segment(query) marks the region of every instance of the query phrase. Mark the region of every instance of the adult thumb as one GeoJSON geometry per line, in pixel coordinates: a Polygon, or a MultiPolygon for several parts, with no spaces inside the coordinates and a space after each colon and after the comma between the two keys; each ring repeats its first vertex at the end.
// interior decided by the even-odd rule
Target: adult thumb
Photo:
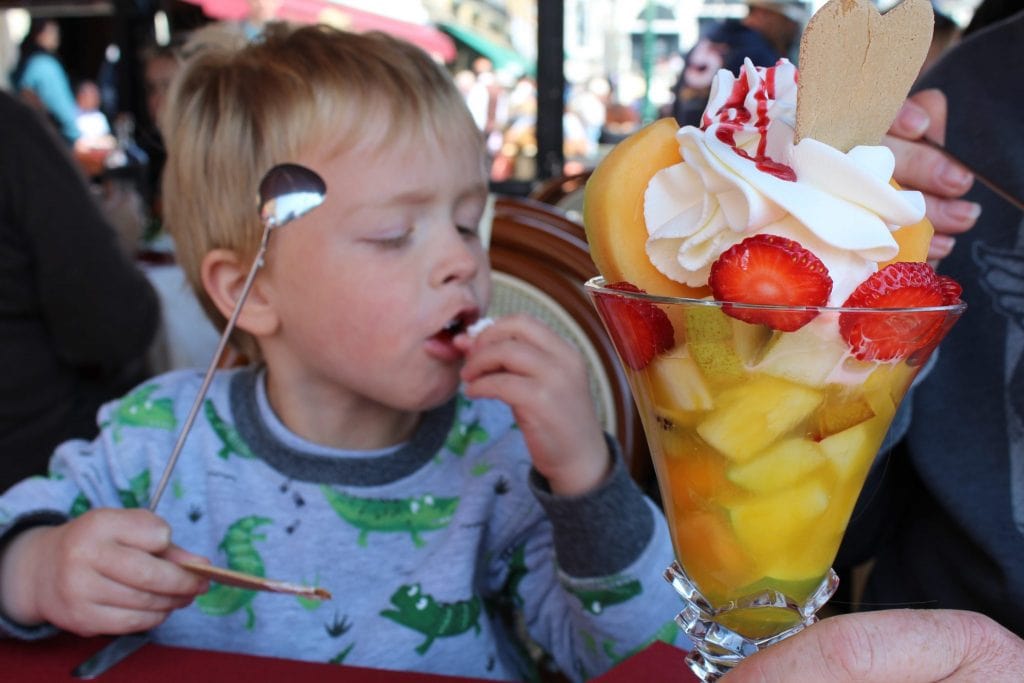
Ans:
{"type": "Polygon", "coordinates": [[[897,681],[904,683],[963,682],[984,680],[988,683],[1019,682],[1024,671],[1024,641],[986,616],[972,612],[952,610],[889,610],[845,615],[826,619],[794,636],[750,657],[723,679],[723,683],[862,683],[897,681]]]}

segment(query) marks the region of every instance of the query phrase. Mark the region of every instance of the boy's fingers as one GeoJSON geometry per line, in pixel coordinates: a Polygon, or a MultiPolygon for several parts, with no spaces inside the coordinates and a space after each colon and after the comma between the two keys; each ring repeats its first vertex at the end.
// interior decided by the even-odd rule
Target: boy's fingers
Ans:
{"type": "Polygon", "coordinates": [[[145,593],[158,594],[164,596],[193,596],[205,591],[208,586],[208,581],[170,561],[137,550],[127,550],[120,559],[100,568],[101,574],[108,579],[124,586],[129,590],[133,589],[145,593]]]}
{"type": "Polygon", "coordinates": [[[136,548],[152,553],[160,553],[166,550],[171,540],[171,529],[165,521],[148,510],[138,509],[128,509],[126,510],[96,510],[97,515],[103,516],[96,521],[108,526],[115,541],[123,545],[136,548]]]}

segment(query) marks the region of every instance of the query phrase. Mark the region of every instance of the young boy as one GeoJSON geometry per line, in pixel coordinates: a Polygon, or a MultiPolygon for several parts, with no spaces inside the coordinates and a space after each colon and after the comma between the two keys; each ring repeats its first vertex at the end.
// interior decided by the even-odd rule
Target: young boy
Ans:
{"type": "Polygon", "coordinates": [[[320,174],[328,187],[324,204],[272,234],[267,257],[239,318],[239,345],[262,364],[218,373],[156,515],[132,507],[144,507],[201,381],[194,370],[159,376],[99,413],[103,432],[94,443],[70,442],[57,449],[49,478],[25,481],[0,499],[0,607],[6,632],[31,639],[61,628],[84,634],[151,630],[159,642],[304,659],[505,679],[526,672],[507,613],[518,612],[518,622],[575,679],[595,675],[657,636],[672,641],[677,598],[660,574],[672,556],[664,519],[631,481],[592,411],[583,361],[569,344],[528,316],[503,317],[472,340],[464,331],[488,306],[490,269],[476,230],[487,193],[481,141],[460,96],[443,70],[417,49],[381,35],[351,35],[320,27],[271,27],[262,40],[234,53],[210,47],[187,64],[172,96],[164,202],[180,262],[213,316],[222,324],[245,280],[261,234],[253,196],[263,172],[279,162],[298,162],[320,174]],[[206,583],[173,562],[196,557],[269,577],[320,585],[334,594],[322,603],[206,583]]]}

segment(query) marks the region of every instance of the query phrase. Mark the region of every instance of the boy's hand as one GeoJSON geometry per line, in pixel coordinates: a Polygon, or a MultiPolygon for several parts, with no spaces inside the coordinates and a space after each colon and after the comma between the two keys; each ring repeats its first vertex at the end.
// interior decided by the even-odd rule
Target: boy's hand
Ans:
{"type": "Polygon", "coordinates": [[[935,88],[916,93],[906,100],[883,143],[894,152],[896,163],[894,178],[903,188],[921,191],[925,196],[927,217],[936,229],[930,247],[928,258],[933,264],[949,255],[955,245],[955,236],[972,228],[980,213],[980,205],[959,198],[973,185],[973,175],[960,165],[948,159],[939,152],[920,142],[922,136],[938,142],[944,142],[947,112],[947,102],[943,93],[935,88]]]}
{"type": "Polygon", "coordinates": [[[162,519],[145,510],[96,509],[62,525],[30,528],[13,539],[0,557],[0,606],[7,617],[26,626],[46,622],[84,636],[125,633],[149,629],[163,622],[172,611],[188,605],[194,597],[208,590],[208,581],[176,565],[174,561],[183,559],[206,561],[172,544],[170,529],[162,519]]]}
{"type": "Polygon", "coordinates": [[[608,449],[592,403],[585,364],[577,350],[568,342],[534,318],[524,315],[501,317],[472,340],[468,335],[459,335],[454,343],[467,354],[462,374],[467,396],[499,399],[510,405],[536,468],[548,481],[553,492],[562,495],[578,495],[595,488],[609,471],[610,461],[608,449]]]}

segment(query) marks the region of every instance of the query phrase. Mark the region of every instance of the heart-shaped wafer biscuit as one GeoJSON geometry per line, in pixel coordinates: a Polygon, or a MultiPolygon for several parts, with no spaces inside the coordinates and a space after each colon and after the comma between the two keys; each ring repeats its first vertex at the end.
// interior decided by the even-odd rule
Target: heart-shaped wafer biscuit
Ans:
{"type": "Polygon", "coordinates": [[[877,145],[892,123],[919,72],[930,45],[934,22],[934,14],[929,0],[906,0],[882,15],[869,0],[829,0],[809,21],[802,37],[800,49],[796,140],[810,137],[845,152],[857,145],[877,145]]]}

